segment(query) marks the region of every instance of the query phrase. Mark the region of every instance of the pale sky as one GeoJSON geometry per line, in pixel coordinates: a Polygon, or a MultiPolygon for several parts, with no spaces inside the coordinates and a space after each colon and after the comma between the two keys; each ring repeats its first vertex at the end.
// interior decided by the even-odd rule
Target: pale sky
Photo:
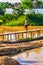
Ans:
{"type": "Polygon", "coordinates": [[[0,0],[0,2],[12,2],[10,3],[20,2],[20,0],[0,0]]]}

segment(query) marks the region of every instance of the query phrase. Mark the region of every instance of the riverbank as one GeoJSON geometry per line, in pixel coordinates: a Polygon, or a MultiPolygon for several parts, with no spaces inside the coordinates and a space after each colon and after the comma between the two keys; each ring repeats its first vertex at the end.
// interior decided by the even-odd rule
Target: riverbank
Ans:
{"type": "Polygon", "coordinates": [[[0,44],[0,56],[7,55],[9,56],[10,55],[14,54],[15,55],[19,53],[21,51],[34,49],[39,47],[43,47],[43,40],[39,40],[39,41],[30,42],[26,43],[22,43],[12,44],[0,44]]]}
{"type": "Polygon", "coordinates": [[[7,56],[3,56],[1,57],[0,58],[0,65],[21,65],[19,62],[14,59],[10,58],[12,57],[7,56]]]}

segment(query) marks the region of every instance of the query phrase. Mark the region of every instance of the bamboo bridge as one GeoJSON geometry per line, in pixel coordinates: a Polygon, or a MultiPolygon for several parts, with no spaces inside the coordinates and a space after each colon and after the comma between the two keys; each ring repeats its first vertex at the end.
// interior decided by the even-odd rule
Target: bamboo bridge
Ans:
{"type": "Polygon", "coordinates": [[[25,51],[24,50],[31,50],[31,49],[34,49],[39,47],[43,47],[43,29],[28,30],[28,31],[19,31],[19,32],[5,32],[5,33],[0,33],[0,57],[1,55],[12,55],[12,54],[15,54],[16,55],[16,52],[18,54],[18,53],[21,53],[21,50],[25,51]],[[26,40],[25,40],[25,43],[23,41],[24,41],[23,39],[25,39],[25,38],[27,39],[30,38],[31,40],[28,40],[26,41],[26,40]],[[21,41],[19,41],[19,39],[22,39],[22,42],[21,41]],[[35,41],[35,40],[37,40],[35,41]],[[27,41],[29,41],[27,42],[27,41]],[[15,43],[13,44],[13,43],[15,43]],[[23,43],[22,42],[23,42],[23,43]]]}
{"type": "Polygon", "coordinates": [[[32,39],[43,37],[43,29],[37,29],[33,30],[24,31],[14,32],[10,32],[0,33],[0,42],[3,41],[4,42],[5,41],[10,42],[8,41],[13,42],[14,42],[20,39],[31,38],[31,39],[34,38],[32,39]]]}

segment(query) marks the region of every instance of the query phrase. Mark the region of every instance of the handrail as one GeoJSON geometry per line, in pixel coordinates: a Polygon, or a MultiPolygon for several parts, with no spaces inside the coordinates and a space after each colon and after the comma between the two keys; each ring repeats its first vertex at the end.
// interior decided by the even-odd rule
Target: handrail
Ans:
{"type": "Polygon", "coordinates": [[[3,35],[15,34],[22,33],[31,32],[42,31],[43,31],[43,29],[37,29],[33,30],[23,31],[11,32],[0,33],[0,36],[3,35]]]}

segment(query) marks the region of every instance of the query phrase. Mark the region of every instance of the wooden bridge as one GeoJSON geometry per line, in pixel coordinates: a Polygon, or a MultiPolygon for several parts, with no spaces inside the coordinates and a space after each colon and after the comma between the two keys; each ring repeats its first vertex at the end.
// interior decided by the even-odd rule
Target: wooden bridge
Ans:
{"type": "Polygon", "coordinates": [[[42,36],[43,36],[43,29],[36,29],[34,30],[23,31],[15,32],[10,32],[0,33],[0,42],[3,41],[12,41],[10,42],[16,41],[20,39],[30,38],[34,38],[32,39],[37,38],[38,38],[42,36]]]}
{"type": "MultiPolygon", "coordinates": [[[[39,29],[35,30],[37,29],[33,30],[24,31],[14,32],[10,32],[0,33],[0,55],[8,55],[15,54],[15,56],[17,52],[18,54],[18,50],[20,53],[21,50],[25,50],[30,49],[28,50],[40,47],[43,47],[43,29],[39,29]],[[25,43],[21,43],[21,42],[21,41],[18,40],[20,39],[25,39],[26,37],[26,39],[30,38],[31,39],[29,42],[29,40],[25,41],[25,43]],[[32,42],[30,41],[32,40],[34,40],[34,42],[32,42]],[[36,42],[35,40],[35,38],[37,40],[36,42]],[[14,43],[16,42],[16,43],[16,44],[12,44],[14,43]],[[20,42],[20,43],[17,43],[18,42],[20,42]],[[28,43],[26,42],[28,41],[28,43]],[[41,40],[38,40],[39,39],[41,40]],[[2,43],[2,44],[1,45],[1,43],[2,43]],[[4,43],[4,44],[3,45],[3,43],[4,43]],[[6,45],[6,43],[7,43],[7,44],[6,45]],[[11,44],[10,45],[10,43],[11,43],[11,44]],[[29,44],[30,43],[32,44],[29,44]]],[[[22,41],[23,41],[24,40],[22,40],[22,41]]]]}

